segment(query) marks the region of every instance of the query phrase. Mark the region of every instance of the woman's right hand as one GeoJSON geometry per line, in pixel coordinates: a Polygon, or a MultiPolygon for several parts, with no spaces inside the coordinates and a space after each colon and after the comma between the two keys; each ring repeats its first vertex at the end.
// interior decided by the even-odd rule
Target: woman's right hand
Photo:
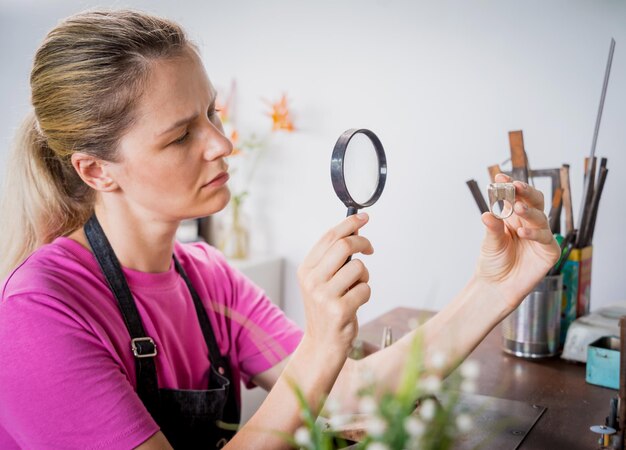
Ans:
{"type": "Polygon", "coordinates": [[[369,272],[361,260],[353,259],[345,265],[348,257],[356,253],[373,254],[373,248],[369,240],[357,234],[359,229],[368,222],[368,215],[363,213],[348,217],[336,226],[329,230],[311,250],[305,258],[298,271],[298,279],[305,306],[306,320],[305,336],[316,343],[316,348],[320,348],[345,358],[349,352],[358,331],[358,324],[356,314],[358,308],[370,299],[369,272]]]}

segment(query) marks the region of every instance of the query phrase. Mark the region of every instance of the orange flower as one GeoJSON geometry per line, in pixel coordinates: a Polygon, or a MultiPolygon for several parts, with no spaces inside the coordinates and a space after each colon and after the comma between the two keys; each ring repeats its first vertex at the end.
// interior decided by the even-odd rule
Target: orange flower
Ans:
{"type": "Polygon", "coordinates": [[[272,131],[282,130],[285,131],[290,132],[294,131],[294,126],[292,121],[290,112],[288,108],[286,95],[284,93],[278,102],[272,103],[266,102],[270,105],[271,109],[267,114],[272,120],[272,131]]]}
{"type": "Polygon", "coordinates": [[[226,101],[223,103],[217,99],[215,108],[222,123],[230,122],[230,111],[234,101],[234,97],[236,92],[236,81],[233,79],[229,90],[226,96],[226,101]]]}
{"type": "Polygon", "coordinates": [[[230,156],[235,156],[241,153],[241,151],[237,144],[239,139],[239,134],[237,130],[233,128],[230,134],[229,139],[231,142],[233,146],[233,150],[230,156]]]}
{"type": "Polygon", "coordinates": [[[229,108],[228,104],[222,104],[216,99],[215,111],[216,111],[219,118],[222,123],[225,123],[229,121],[229,108]]]}

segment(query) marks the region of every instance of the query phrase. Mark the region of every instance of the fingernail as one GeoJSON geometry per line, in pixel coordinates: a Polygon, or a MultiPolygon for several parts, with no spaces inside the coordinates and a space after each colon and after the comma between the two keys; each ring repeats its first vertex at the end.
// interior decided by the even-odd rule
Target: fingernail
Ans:
{"type": "Polygon", "coordinates": [[[355,216],[360,220],[366,220],[368,216],[366,213],[359,213],[355,216]]]}

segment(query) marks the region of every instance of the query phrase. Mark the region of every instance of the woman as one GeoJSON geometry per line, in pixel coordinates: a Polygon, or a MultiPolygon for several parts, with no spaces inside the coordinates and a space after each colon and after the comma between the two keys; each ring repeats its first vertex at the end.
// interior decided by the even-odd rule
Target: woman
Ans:
{"type": "MultiPolygon", "coordinates": [[[[133,11],[95,11],[72,16],[51,31],[37,52],[31,77],[33,111],[21,129],[5,192],[1,275],[4,279],[0,309],[0,448],[131,448],[154,449],[201,447],[271,449],[288,447],[277,431],[292,433],[301,423],[292,385],[295,381],[316,412],[328,394],[345,407],[353,405],[362,372],[374,374],[381,390],[396,388],[413,334],[408,335],[390,347],[358,362],[346,358],[357,331],[356,310],[369,299],[368,271],[359,259],[343,265],[349,255],[374,252],[370,242],[356,232],[369,220],[364,213],[346,219],[325,234],[306,257],[298,272],[307,320],[304,332],[283,316],[255,286],[228,265],[220,254],[207,245],[175,243],[175,232],[181,220],[209,215],[224,208],[229,200],[226,158],[232,150],[215,111],[215,93],[195,49],[177,23],[133,11]],[[239,380],[271,390],[258,412],[233,437],[232,424],[239,423],[239,380]]],[[[446,364],[426,364],[444,376],[502,319],[509,314],[555,262],[560,252],[549,230],[541,193],[517,181],[515,214],[504,223],[484,213],[486,233],[475,275],[452,303],[421,327],[427,354],[446,354],[446,364]]]]}

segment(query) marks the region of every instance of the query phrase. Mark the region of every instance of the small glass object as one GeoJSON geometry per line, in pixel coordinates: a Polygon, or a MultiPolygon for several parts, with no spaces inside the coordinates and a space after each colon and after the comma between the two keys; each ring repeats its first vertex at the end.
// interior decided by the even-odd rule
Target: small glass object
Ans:
{"type": "Polygon", "coordinates": [[[488,188],[489,208],[491,213],[498,219],[505,219],[511,216],[513,212],[513,206],[515,202],[515,186],[511,183],[491,183],[488,188]]]}

